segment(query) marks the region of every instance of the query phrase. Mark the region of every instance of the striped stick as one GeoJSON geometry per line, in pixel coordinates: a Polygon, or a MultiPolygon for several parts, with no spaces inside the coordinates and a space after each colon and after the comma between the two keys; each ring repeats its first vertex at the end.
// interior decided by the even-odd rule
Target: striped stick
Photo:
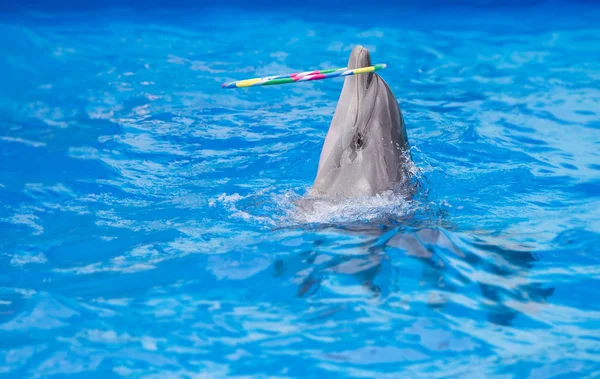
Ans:
{"type": "Polygon", "coordinates": [[[354,69],[341,68],[322,70],[316,70],[292,74],[280,75],[236,81],[222,84],[222,88],[241,88],[257,86],[262,86],[284,84],[306,81],[319,80],[360,74],[374,72],[382,69],[386,67],[386,64],[375,64],[377,65],[354,69]]]}

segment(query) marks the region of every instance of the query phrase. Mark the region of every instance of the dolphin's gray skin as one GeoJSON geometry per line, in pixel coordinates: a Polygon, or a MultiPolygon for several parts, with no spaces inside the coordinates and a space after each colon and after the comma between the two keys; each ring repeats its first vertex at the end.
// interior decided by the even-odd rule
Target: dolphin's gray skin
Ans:
{"type": "MultiPolygon", "coordinates": [[[[342,91],[321,153],[317,176],[310,195],[338,200],[345,198],[372,195],[394,188],[399,184],[404,183],[408,176],[407,165],[410,160],[409,146],[404,122],[396,99],[389,87],[381,77],[374,73],[346,76],[342,91]]],[[[370,52],[362,46],[357,46],[352,50],[348,63],[349,69],[371,66],[370,52]]]]}

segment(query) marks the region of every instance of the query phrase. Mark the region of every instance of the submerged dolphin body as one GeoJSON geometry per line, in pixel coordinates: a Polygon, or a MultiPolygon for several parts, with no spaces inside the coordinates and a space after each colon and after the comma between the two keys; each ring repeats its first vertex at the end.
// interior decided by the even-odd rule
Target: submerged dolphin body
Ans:
{"type": "MultiPolygon", "coordinates": [[[[321,153],[317,175],[310,195],[338,200],[351,197],[371,196],[386,190],[391,190],[407,182],[408,174],[407,166],[410,162],[410,156],[408,140],[404,122],[396,99],[389,87],[381,77],[373,72],[354,76],[347,76],[321,153]]],[[[347,67],[350,69],[371,66],[369,51],[360,45],[352,50],[347,67]]]]}

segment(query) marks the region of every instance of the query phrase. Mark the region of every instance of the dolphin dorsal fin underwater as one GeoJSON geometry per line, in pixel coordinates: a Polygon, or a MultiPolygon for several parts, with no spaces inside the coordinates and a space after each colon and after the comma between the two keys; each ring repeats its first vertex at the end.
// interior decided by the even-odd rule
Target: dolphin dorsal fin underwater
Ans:
{"type": "MultiPolygon", "coordinates": [[[[406,129],[398,103],[386,82],[378,75],[374,73],[346,76],[334,115],[322,149],[316,179],[310,192],[311,196],[338,200],[350,197],[372,196],[387,190],[393,190],[406,183],[409,175],[407,167],[411,160],[406,129]]],[[[362,46],[356,46],[351,52],[347,68],[351,69],[372,66],[369,51],[362,46]]]]}

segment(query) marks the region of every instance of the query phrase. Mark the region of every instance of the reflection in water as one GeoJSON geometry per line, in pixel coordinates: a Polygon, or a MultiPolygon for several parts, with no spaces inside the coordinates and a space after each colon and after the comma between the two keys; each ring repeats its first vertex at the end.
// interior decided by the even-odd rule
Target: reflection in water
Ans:
{"type": "Polygon", "coordinates": [[[422,291],[427,294],[426,303],[429,307],[444,312],[453,293],[460,293],[476,288],[477,293],[471,295],[478,300],[478,306],[486,311],[489,322],[509,327],[517,314],[527,311],[527,303],[531,304],[530,311],[535,312],[555,290],[527,278],[535,260],[535,256],[522,245],[505,247],[499,239],[484,235],[471,235],[461,234],[458,244],[449,239],[446,230],[438,228],[415,229],[406,227],[381,226],[377,229],[372,226],[332,228],[327,229],[327,233],[340,233],[347,237],[353,234],[360,238],[369,237],[358,243],[341,244],[325,239],[313,241],[313,248],[297,255],[276,259],[273,264],[274,276],[296,283],[298,297],[307,297],[316,295],[324,281],[330,286],[335,282],[343,282],[358,293],[362,291],[383,301],[393,293],[397,296],[403,293],[402,276],[407,269],[399,266],[408,259],[417,260],[421,264],[410,269],[418,270],[419,282],[422,291]],[[515,310],[514,302],[526,305],[515,310]]]}

